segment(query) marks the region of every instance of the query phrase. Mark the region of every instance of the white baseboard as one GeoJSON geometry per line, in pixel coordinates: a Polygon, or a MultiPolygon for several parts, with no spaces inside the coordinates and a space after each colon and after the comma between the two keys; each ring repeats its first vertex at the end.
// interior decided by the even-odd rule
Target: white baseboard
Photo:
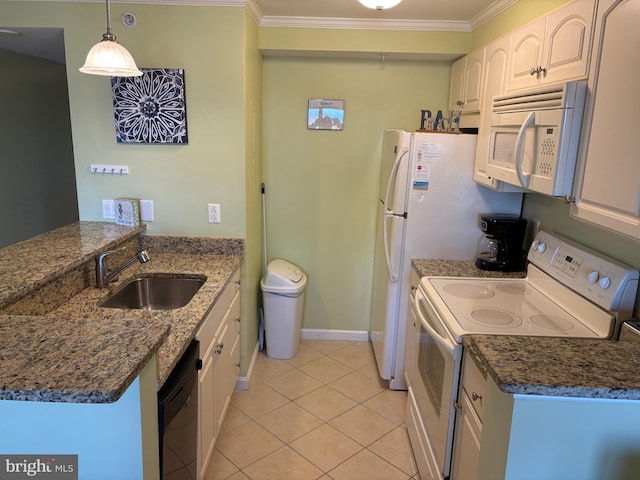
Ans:
{"type": "MultiPolygon", "coordinates": [[[[357,341],[369,341],[369,333],[365,331],[326,330],[314,329],[302,329],[301,334],[301,339],[316,340],[334,340],[357,341]]],[[[249,390],[251,376],[259,351],[259,342],[256,343],[246,376],[238,377],[235,388],[237,390],[249,390]]]]}
{"type": "Polygon", "coordinates": [[[336,340],[359,341],[369,341],[369,333],[366,331],[356,331],[334,330],[306,329],[302,329],[301,336],[302,339],[317,340],[336,340]]]}
{"type": "Polygon", "coordinates": [[[259,342],[256,342],[253,354],[248,368],[247,375],[242,377],[238,377],[235,388],[237,390],[249,390],[250,386],[250,380],[251,376],[259,351],[259,342]]]}

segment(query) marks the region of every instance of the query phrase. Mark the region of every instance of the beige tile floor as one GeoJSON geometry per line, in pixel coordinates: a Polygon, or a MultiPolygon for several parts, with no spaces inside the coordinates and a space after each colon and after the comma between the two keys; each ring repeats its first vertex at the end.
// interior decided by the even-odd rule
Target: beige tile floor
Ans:
{"type": "Polygon", "coordinates": [[[405,427],[406,392],[392,391],[379,379],[371,347],[368,342],[320,340],[302,340],[296,356],[289,360],[271,359],[262,351],[256,362],[249,390],[235,392],[205,480],[313,480],[406,480],[419,478],[405,427]]]}

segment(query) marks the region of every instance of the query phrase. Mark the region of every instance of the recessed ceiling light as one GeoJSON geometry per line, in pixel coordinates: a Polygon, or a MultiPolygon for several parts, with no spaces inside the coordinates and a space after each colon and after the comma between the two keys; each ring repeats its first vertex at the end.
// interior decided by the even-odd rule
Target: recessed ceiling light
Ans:
{"type": "Polygon", "coordinates": [[[369,8],[380,10],[391,8],[399,4],[401,0],[359,0],[360,3],[369,8]]]}

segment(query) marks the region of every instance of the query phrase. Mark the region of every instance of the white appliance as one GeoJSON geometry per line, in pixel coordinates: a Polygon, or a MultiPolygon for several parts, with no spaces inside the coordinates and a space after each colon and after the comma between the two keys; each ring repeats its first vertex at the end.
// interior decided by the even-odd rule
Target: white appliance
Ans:
{"type": "Polygon", "coordinates": [[[567,239],[540,231],[529,249],[527,279],[489,279],[450,277],[423,277],[415,295],[410,296],[410,319],[415,325],[414,360],[408,398],[407,427],[421,478],[441,480],[449,476],[452,458],[454,429],[463,349],[462,335],[479,334],[565,337],[605,339],[617,338],[617,332],[623,321],[631,317],[638,286],[638,271],[567,239]]]}
{"type": "Polygon", "coordinates": [[[471,260],[475,257],[478,232],[479,215],[485,213],[520,213],[523,194],[495,192],[479,185],[472,179],[476,141],[476,135],[439,133],[411,133],[400,130],[387,130],[384,136],[380,181],[377,230],[370,326],[370,337],[381,377],[389,381],[390,389],[406,389],[404,374],[404,361],[408,307],[407,301],[412,258],[433,258],[471,260]]]}
{"type": "Polygon", "coordinates": [[[502,95],[495,96],[493,100],[491,132],[488,163],[486,169],[487,175],[509,184],[555,197],[566,197],[571,196],[586,93],[586,82],[568,82],[562,84],[502,95]]]}

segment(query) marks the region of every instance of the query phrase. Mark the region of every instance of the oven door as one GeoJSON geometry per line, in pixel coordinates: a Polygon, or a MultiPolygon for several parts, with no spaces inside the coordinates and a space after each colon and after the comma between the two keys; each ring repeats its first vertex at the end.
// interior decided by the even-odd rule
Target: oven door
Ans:
{"type": "Polygon", "coordinates": [[[412,385],[419,416],[426,432],[427,440],[436,459],[438,467],[444,478],[449,476],[453,443],[453,434],[455,418],[454,404],[457,399],[462,353],[462,348],[449,333],[423,290],[419,288],[416,293],[414,304],[414,312],[416,316],[416,334],[413,379],[412,385]]]}

